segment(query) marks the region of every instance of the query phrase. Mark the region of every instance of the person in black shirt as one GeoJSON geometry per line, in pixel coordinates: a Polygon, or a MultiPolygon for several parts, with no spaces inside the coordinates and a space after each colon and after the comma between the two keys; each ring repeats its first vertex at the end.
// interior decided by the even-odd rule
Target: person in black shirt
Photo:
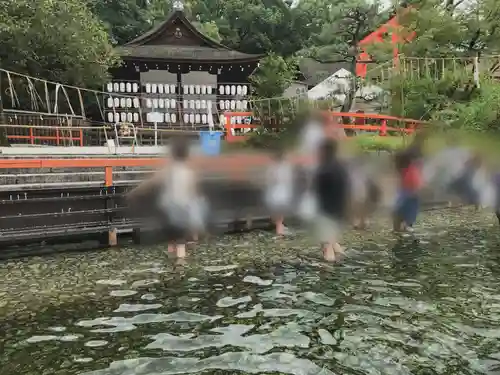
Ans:
{"type": "Polygon", "coordinates": [[[321,144],[319,152],[319,164],[313,179],[313,187],[316,197],[318,208],[316,223],[316,233],[322,244],[325,261],[335,261],[337,255],[344,253],[339,243],[340,236],[343,225],[348,218],[350,197],[349,177],[345,165],[337,158],[337,145],[336,141],[328,139],[321,144]]]}

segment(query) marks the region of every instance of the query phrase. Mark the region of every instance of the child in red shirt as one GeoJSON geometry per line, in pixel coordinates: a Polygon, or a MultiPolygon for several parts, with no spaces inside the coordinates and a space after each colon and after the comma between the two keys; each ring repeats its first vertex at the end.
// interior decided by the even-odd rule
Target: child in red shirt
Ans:
{"type": "Polygon", "coordinates": [[[399,231],[403,230],[412,231],[412,227],[416,220],[418,214],[420,202],[419,194],[422,184],[422,168],[420,158],[421,154],[419,148],[404,150],[396,156],[396,165],[400,179],[400,184],[399,193],[394,214],[394,230],[399,231]]]}

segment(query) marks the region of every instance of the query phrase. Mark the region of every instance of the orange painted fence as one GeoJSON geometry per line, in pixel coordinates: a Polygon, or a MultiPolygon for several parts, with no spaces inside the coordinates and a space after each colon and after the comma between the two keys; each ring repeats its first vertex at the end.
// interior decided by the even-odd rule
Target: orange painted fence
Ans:
{"type": "MultiPolygon", "coordinates": [[[[409,134],[413,133],[417,127],[425,123],[424,121],[397,117],[383,114],[352,113],[324,111],[325,116],[327,117],[331,127],[338,128],[378,132],[380,136],[385,136],[390,132],[409,134]],[[343,124],[342,118],[357,119],[361,119],[363,124],[343,124]],[[402,125],[398,127],[390,126],[387,123],[396,123],[402,125]],[[375,121],[379,123],[378,125],[369,125],[367,122],[375,121]]],[[[234,129],[253,129],[259,126],[255,124],[243,123],[235,123],[234,118],[252,118],[253,112],[226,112],[225,115],[226,122],[225,127],[227,142],[237,142],[245,140],[245,135],[238,135],[234,134],[234,129]]]]}
{"type": "Polygon", "coordinates": [[[10,141],[23,141],[24,144],[34,145],[46,142],[53,142],[56,146],[68,144],[79,146],[84,146],[84,137],[83,135],[84,127],[53,126],[21,125],[1,125],[7,132],[7,139],[10,141]],[[10,131],[12,130],[14,134],[10,131]]]}
{"type": "MultiPolygon", "coordinates": [[[[74,158],[72,159],[0,159],[0,170],[55,168],[103,168],[105,172],[105,186],[112,186],[113,182],[113,167],[159,167],[166,166],[170,161],[164,158],[74,158]]],[[[238,154],[231,154],[214,157],[193,157],[191,163],[192,166],[195,170],[206,173],[225,173],[234,178],[245,177],[247,172],[256,169],[260,170],[271,162],[271,156],[264,154],[251,154],[242,153],[238,154]]],[[[301,156],[291,156],[292,163],[306,164],[312,161],[312,158],[301,156]]]]}

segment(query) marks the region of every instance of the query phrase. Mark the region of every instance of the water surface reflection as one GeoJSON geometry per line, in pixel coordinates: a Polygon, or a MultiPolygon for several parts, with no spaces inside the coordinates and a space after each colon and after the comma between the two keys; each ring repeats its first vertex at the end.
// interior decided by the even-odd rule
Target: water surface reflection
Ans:
{"type": "Polygon", "coordinates": [[[127,271],[144,277],[131,282],[123,279],[100,280],[97,284],[108,291],[100,301],[81,304],[69,304],[34,315],[26,321],[8,324],[4,374],[165,375],[203,372],[213,374],[233,373],[334,374],[492,374],[500,372],[500,339],[499,238],[494,230],[462,230],[446,233],[430,233],[417,239],[403,238],[389,246],[367,241],[349,251],[349,255],[340,266],[325,264],[312,254],[298,262],[283,259],[281,264],[256,259],[252,267],[219,263],[191,269],[174,277],[160,264],[141,265],[127,271]]]}

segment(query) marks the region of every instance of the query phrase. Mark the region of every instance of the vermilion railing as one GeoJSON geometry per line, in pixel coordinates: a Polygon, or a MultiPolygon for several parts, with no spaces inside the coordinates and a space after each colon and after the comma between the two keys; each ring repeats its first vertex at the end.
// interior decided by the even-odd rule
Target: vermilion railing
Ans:
{"type": "Polygon", "coordinates": [[[25,142],[25,144],[34,145],[38,144],[37,141],[45,141],[54,142],[57,146],[69,144],[79,146],[84,146],[83,127],[40,126],[34,125],[1,125],[7,132],[7,139],[15,141],[20,140],[25,142]],[[10,130],[18,131],[21,134],[11,134],[10,130]]]}
{"type": "MultiPolygon", "coordinates": [[[[383,114],[365,113],[352,113],[325,111],[324,113],[328,120],[331,128],[338,128],[378,132],[380,136],[385,136],[390,132],[409,134],[413,133],[418,126],[425,123],[424,121],[397,117],[383,114]],[[343,124],[342,118],[357,119],[362,119],[363,124],[343,124]],[[388,125],[391,121],[402,125],[397,127],[388,125]],[[380,124],[375,125],[366,124],[370,121],[376,121],[380,124]]],[[[245,140],[247,136],[233,134],[234,129],[253,129],[259,126],[255,124],[238,124],[231,120],[236,117],[250,117],[254,114],[251,112],[225,112],[226,142],[237,142],[245,140]]]]}

